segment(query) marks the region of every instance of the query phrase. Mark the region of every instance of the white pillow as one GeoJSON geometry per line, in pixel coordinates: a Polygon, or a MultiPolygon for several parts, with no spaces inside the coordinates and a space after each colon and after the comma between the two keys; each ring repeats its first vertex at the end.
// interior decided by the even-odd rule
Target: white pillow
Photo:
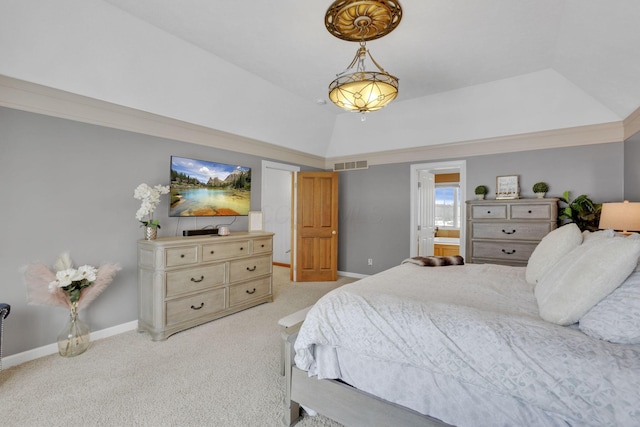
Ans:
{"type": "Polygon", "coordinates": [[[545,320],[562,325],[567,325],[575,323],[600,301],[614,290],[627,278],[637,265],[640,254],[640,239],[614,237],[593,239],[575,248],[549,270],[538,283],[534,291],[538,304],[540,316],[545,320]]]}
{"type": "Polygon", "coordinates": [[[583,231],[582,236],[583,234],[583,243],[591,239],[606,238],[614,237],[616,234],[613,230],[609,229],[605,229],[607,230],[601,230],[593,232],[591,232],[587,230],[583,231]]]}
{"type": "Polygon", "coordinates": [[[579,328],[586,334],[596,338],[622,344],[640,344],[640,266],[637,266],[628,278],[615,290],[596,305],[579,320],[579,328]]]}
{"type": "Polygon", "coordinates": [[[539,282],[546,272],[564,256],[582,243],[583,236],[578,226],[574,223],[570,223],[554,230],[547,234],[539,243],[534,250],[528,261],[525,273],[525,278],[528,283],[535,284],[539,282]]]}

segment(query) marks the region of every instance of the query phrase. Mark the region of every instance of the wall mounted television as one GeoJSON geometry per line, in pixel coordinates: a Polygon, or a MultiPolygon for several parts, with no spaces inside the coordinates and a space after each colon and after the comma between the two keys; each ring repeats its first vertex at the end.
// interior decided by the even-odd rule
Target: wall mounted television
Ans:
{"type": "Polygon", "coordinates": [[[250,210],[251,188],[251,168],[247,167],[202,160],[181,157],[171,156],[170,206],[169,211],[169,217],[205,217],[228,216],[247,216],[250,210]]]}

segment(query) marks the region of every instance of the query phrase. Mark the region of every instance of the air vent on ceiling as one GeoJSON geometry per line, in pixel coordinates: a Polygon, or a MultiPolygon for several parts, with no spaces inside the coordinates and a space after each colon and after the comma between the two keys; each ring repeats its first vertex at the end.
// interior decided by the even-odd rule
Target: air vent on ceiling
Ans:
{"type": "Polygon", "coordinates": [[[346,162],[339,163],[335,163],[334,166],[334,171],[359,170],[357,169],[368,169],[368,163],[365,159],[360,161],[346,162]]]}

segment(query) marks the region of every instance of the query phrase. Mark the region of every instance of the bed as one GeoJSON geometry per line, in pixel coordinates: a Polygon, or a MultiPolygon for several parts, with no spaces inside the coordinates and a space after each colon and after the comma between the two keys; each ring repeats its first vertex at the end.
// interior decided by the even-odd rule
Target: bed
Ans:
{"type": "Polygon", "coordinates": [[[296,333],[286,333],[287,381],[287,424],[294,424],[299,415],[299,405],[349,426],[445,426],[501,426],[524,425],[549,426],[629,426],[640,425],[640,267],[640,239],[601,232],[587,234],[566,225],[549,234],[534,251],[527,267],[475,264],[427,267],[409,261],[391,269],[344,286],[325,295],[310,310],[296,333]]]}

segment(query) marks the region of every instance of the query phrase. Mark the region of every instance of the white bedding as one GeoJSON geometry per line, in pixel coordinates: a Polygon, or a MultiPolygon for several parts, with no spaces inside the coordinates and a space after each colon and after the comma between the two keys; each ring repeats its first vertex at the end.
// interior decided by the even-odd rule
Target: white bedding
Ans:
{"type": "Polygon", "coordinates": [[[602,425],[629,426],[640,425],[640,346],[613,344],[590,337],[573,327],[565,327],[546,322],[539,317],[532,285],[525,281],[525,268],[482,264],[441,267],[422,267],[411,264],[405,264],[342,287],[324,296],[309,312],[295,344],[297,366],[320,378],[339,378],[364,391],[459,426],[502,425],[602,425]]]}

